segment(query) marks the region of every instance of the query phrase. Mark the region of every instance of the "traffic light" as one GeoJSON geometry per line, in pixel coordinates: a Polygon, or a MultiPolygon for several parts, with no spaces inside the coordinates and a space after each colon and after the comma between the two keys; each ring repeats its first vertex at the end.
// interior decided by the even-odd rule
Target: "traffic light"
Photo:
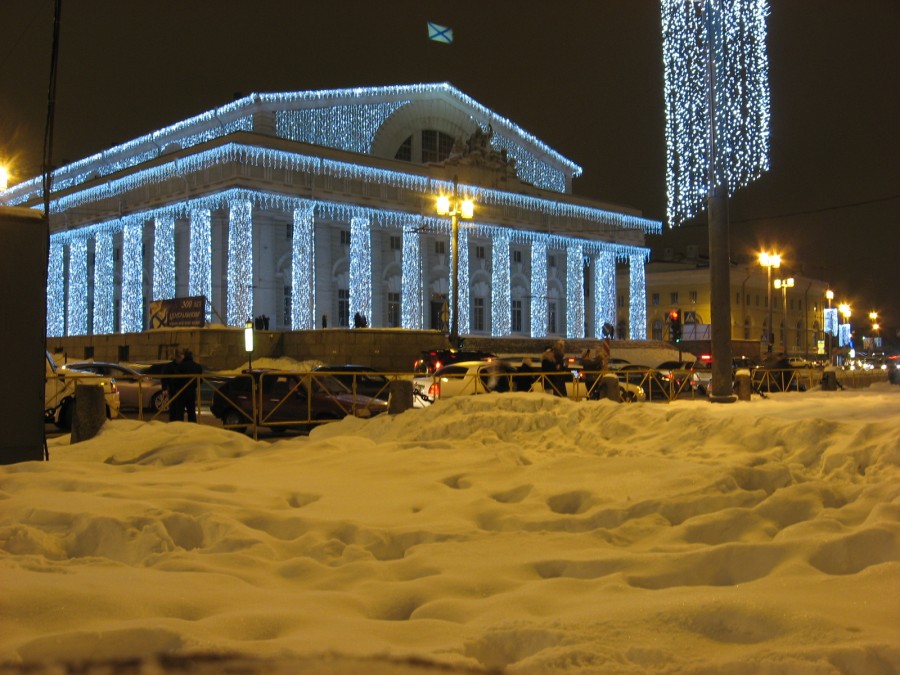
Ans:
{"type": "Polygon", "coordinates": [[[682,319],[680,310],[671,310],[669,313],[670,335],[671,341],[676,342],[680,341],[682,337],[682,319]]]}

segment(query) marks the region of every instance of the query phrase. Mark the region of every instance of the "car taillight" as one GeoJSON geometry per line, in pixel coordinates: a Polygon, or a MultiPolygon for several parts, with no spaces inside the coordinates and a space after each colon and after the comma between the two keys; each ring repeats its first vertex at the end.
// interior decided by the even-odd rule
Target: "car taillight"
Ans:
{"type": "Polygon", "coordinates": [[[438,397],[440,396],[440,384],[437,380],[430,385],[428,394],[431,396],[438,397]]]}

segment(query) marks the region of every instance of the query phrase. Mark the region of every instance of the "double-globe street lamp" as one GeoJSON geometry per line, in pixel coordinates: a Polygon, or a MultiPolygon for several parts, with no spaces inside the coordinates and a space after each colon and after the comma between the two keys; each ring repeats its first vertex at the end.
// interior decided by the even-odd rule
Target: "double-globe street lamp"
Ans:
{"type": "Polygon", "coordinates": [[[774,282],[774,288],[782,290],[783,306],[782,338],[782,350],[785,355],[787,354],[787,296],[786,298],[787,289],[795,286],[795,282],[794,278],[790,277],[785,279],[776,279],[774,282]]]}
{"type": "Polygon", "coordinates": [[[454,175],[453,182],[453,196],[441,195],[437,197],[436,208],[438,215],[451,216],[451,267],[452,299],[450,337],[450,343],[453,348],[458,348],[459,344],[459,276],[458,272],[459,262],[459,217],[470,221],[474,215],[474,201],[468,198],[460,199],[458,187],[458,178],[454,175]]]}
{"type": "Polygon", "coordinates": [[[765,252],[761,252],[758,259],[761,266],[766,267],[767,271],[767,299],[768,315],[766,341],[767,341],[767,352],[771,352],[774,341],[772,327],[773,316],[772,293],[772,268],[779,269],[781,262],[781,258],[779,254],[765,252]]]}

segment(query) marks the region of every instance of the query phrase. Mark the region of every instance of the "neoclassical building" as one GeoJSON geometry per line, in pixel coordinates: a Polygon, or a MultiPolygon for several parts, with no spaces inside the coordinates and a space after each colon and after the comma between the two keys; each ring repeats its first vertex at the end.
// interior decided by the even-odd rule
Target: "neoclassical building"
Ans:
{"type": "MultiPolygon", "coordinates": [[[[268,316],[274,330],[348,326],[357,312],[373,327],[446,328],[451,279],[451,220],[436,214],[435,197],[454,188],[475,201],[475,216],[459,229],[459,329],[462,334],[581,337],[601,336],[604,324],[617,325],[616,272],[626,270],[630,339],[647,337],[644,234],[660,232],[661,224],[634,211],[574,197],[571,185],[582,169],[521,128],[446,83],[252,95],[57,169],[52,176],[47,336],[140,332],[148,328],[150,302],[181,297],[204,297],[208,322],[242,327],[249,317],[268,316]]],[[[0,192],[0,204],[42,208],[41,180],[36,178],[0,192]]]]}

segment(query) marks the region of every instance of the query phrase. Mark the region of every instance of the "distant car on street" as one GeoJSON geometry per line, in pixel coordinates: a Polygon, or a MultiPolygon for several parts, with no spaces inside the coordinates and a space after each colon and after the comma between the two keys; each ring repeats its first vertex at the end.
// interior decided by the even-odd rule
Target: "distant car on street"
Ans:
{"type": "Polygon", "coordinates": [[[341,419],[347,416],[370,417],[387,411],[388,403],[376,398],[349,393],[343,384],[327,374],[316,375],[270,370],[253,370],[231,378],[216,389],[210,410],[226,426],[242,432],[250,425],[268,427],[275,431],[291,428],[307,430],[316,423],[341,419]]]}
{"type": "Polygon", "coordinates": [[[443,366],[461,362],[478,361],[484,361],[496,358],[495,354],[479,350],[440,349],[423,351],[421,357],[414,362],[413,370],[416,375],[430,375],[443,366]]]}
{"type": "Polygon", "coordinates": [[[121,405],[122,409],[141,409],[159,411],[164,410],[168,399],[168,393],[159,380],[143,374],[137,370],[128,366],[116,363],[93,361],[83,361],[66,363],[65,369],[75,370],[94,373],[106,377],[114,378],[118,387],[121,405]]]}
{"type": "Polygon", "coordinates": [[[367,366],[352,364],[344,364],[338,365],[333,364],[319,366],[314,369],[313,373],[325,373],[343,385],[348,392],[387,401],[389,397],[389,379],[384,375],[367,366]]]}
{"type": "Polygon", "coordinates": [[[67,431],[71,428],[73,418],[78,384],[98,384],[103,386],[107,419],[119,416],[120,402],[118,387],[113,378],[99,376],[94,373],[59,367],[47,351],[45,363],[45,389],[44,412],[45,422],[54,424],[61,429],[67,431]]]}

